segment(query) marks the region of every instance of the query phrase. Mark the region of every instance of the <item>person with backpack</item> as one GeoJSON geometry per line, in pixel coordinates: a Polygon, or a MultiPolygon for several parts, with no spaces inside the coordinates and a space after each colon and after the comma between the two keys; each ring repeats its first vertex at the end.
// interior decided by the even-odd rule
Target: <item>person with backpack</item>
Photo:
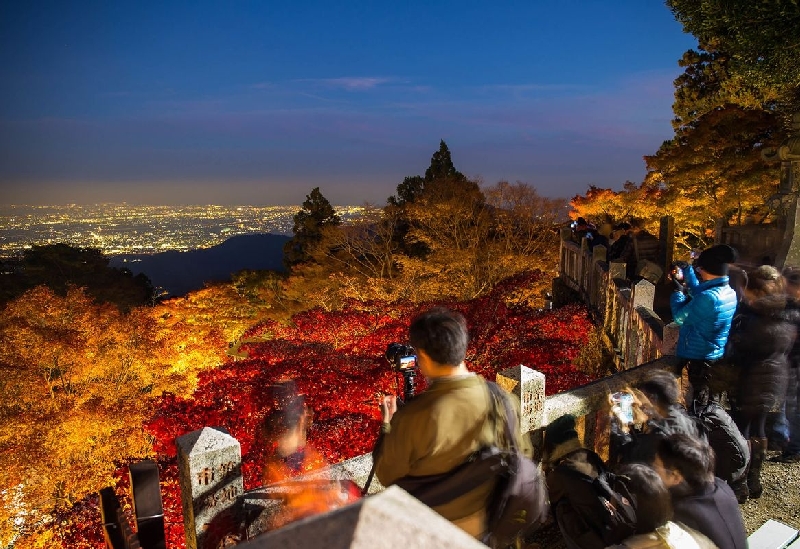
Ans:
{"type": "Polygon", "coordinates": [[[713,449],[704,441],[681,434],[675,434],[661,440],[658,445],[653,468],[665,483],[671,495],[675,521],[688,526],[702,533],[710,539],[721,549],[748,549],[747,536],[736,496],[726,482],[714,475],[714,465],[715,457],[713,449]]]}
{"type": "MultiPolygon", "coordinates": [[[[440,486],[487,448],[508,452],[522,468],[510,472],[514,480],[520,480],[520,475],[538,475],[538,470],[528,458],[533,454],[529,438],[521,436],[518,428],[508,429],[509,425],[518,425],[519,402],[504,394],[501,400],[485,380],[469,370],[464,362],[468,343],[467,324],[462,314],[442,308],[435,308],[414,317],[409,328],[409,342],[416,351],[418,369],[429,381],[428,388],[398,409],[395,396],[387,396],[382,399],[381,410],[383,421],[382,443],[373,453],[375,474],[383,486],[397,484],[411,492],[407,487],[440,486]]],[[[500,524],[497,519],[506,517],[504,510],[494,508],[498,496],[505,497],[509,479],[488,473],[470,490],[430,506],[442,516],[480,540],[491,540],[500,524]]],[[[547,511],[545,484],[529,477],[532,493],[528,494],[532,504],[519,526],[519,530],[540,523],[547,511]]]]}
{"type": "Polygon", "coordinates": [[[581,445],[575,427],[575,417],[569,414],[560,417],[549,424],[545,430],[543,461],[547,474],[546,478],[552,514],[563,536],[568,549],[601,549],[611,544],[619,543],[634,533],[636,521],[632,500],[625,486],[606,467],[599,455],[581,445]]]}

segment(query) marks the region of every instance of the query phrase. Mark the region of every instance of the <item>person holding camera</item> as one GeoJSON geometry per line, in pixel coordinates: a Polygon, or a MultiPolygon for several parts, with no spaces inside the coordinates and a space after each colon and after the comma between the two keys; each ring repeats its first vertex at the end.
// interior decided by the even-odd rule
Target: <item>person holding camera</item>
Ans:
{"type": "Polygon", "coordinates": [[[693,399],[697,397],[701,403],[711,398],[709,385],[712,365],[723,357],[732,322],[738,303],[737,295],[730,286],[728,274],[729,264],[737,260],[737,252],[728,245],[715,245],[701,252],[692,265],[678,263],[673,266],[671,277],[675,286],[670,302],[674,322],[680,326],[676,355],[682,359],[680,371],[687,367],[690,390],[686,399],[687,405],[691,405],[693,399]]]}
{"type": "MultiPolygon", "coordinates": [[[[409,329],[409,343],[416,349],[418,370],[429,380],[428,388],[398,409],[396,396],[383,396],[381,403],[383,439],[379,452],[376,446],[375,473],[380,482],[387,487],[409,477],[425,477],[447,473],[464,463],[480,449],[490,446],[508,447],[504,440],[504,421],[493,421],[494,408],[492,396],[485,380],[468,370],[465,362],[468,340],[466,321],[461,314],[442,308],[434,308],[414,318],[409,329]]],[[[497,479],[487,478],[485,482],[473,490],[442,505],[433,507],[435,511],[477,539],[482,539],[487,532],[487,505],[497,479]]],[[[530,441],[518,436],[517,445],[529,456],[533,454],[530,441]]]]}

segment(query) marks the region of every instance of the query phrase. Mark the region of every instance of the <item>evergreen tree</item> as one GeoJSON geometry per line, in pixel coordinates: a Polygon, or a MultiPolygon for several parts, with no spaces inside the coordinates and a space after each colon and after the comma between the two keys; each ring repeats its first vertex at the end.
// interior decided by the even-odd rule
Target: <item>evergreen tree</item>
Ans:
{"type": "Polygon", "coordinates": [[[441,139],[439,148],[432,156],[430,165],[426,170],[424,176],[408,176],[397,188],[397,195],[388,199],[387,214],[396,219],[394,241],[398,249],[413,257],[424,257],[430,250],[430,245],[421,237],[409,238],[410,233],[419,228],[421,218],[436,210],[441,215],[461,215],[481,209],[486,201],[477,182],[470,180],[455,168],[448,145],[441,139]]]}
{"type": "Polygon", "coordinates": [[[294,237],[284,245],[284,263],[288,270],[293,266],[311,261],[310,248],[322,241],[323,231],[326,227],[334,227],[341,224],[341,220],[330,203],[322,194],[318,187],[313,189],[302,204],[302,208],[293,218],[294,223],[293,228],[294,237]]]}

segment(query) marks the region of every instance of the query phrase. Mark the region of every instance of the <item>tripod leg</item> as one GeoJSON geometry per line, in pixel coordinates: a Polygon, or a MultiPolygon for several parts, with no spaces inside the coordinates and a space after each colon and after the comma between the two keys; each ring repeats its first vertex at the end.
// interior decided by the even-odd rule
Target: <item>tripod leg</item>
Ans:
{"type": "Polygon", "coordinates": [[[374,477],[377,460],[380,455],[381,450],[384,437],[382,430],[379,434],[374,446],[372,453],[372,466],[364,486],[361,492],[361,495],[364,496],[368,495],[369,488],[372,482],[373,477],[374,477]]]}

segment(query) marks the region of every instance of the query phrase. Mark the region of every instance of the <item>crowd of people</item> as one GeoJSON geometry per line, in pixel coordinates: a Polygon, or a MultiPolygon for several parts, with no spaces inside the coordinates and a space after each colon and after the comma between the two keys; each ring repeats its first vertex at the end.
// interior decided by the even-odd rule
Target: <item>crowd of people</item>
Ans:
{"type": "MultiPolygon", "coordinates": [[[[788,268],[781,272],[767,264],[749,270],[735,266],[736,250],[719,244],[692,256],[692,263],[676,263],[667,278],[675,286],[671,298],[672,318],[680,327],[677,349],[679,370],[651,370],[643,379],[608,398],[609,444],[606,460],[580,442],[575,418],[565,414],[545,427],[541,460],[542,479],[530,483],[539,493],[519,534],[528,535],[547,520],[556,523],[568,548],[699,548],[744,549],[748,544],[739,504],[762,495],[761,474],[771,434],[782,451],[774,460],[800,462],[800,429],[798,371],[800,364],[800,269],[788,268]]],[[[416,366],[428,381],[428,389],[400,407],[394,396],[381,397],[382,435],[373,455],[375,475],[383,485],[443,487],[492,450],[504,455],[512,450],[531,459],[533,451],[528,436],[508,435],[508,417],[519,415],[519,401],[498,405],[493,386],[469,370],[464,361],[470,336],[462,314],[437,307],[412,319],[407,340],[416,351],[416,366]]],[[[488,474],[467,491],[437,490],[457,496],[436,499],[433,509],[475,538],[491,544],[498,495],[510,486],[507,476],[488,474]]],[[[292,400],[284,408],[291,411],[296,432],[279,423],[267,424],[272,439],[280,430],[288,447],[275,446],[275,463],[268,464],[265,475],[285,476],[285,467],[295,467],[292,450],[303,446],[303,426],[310,416],[300,401],[292,400]]],[[[622,258],[635,237],[629,224],[619,225],[611,249],[622,258]]]]}
{"type": "MultiPolygon", "coordinates": [[[[606,247],[606,257],[607,261],[625,262],[626,266],[626,277],[630,280],[636,280],[640,278],[650,278],[648,271],[656,267],[661,249],[660,242],[657,237],[646,230],[642,220],[634,218],[627,222],[623,221],[615,225],[608,224],[600,227],[582,217],[578,217],[572,224],[572,238],[576,243],[580,244],[585,240],[590,250],[599,245],[606,247]]],[[[664,272],[658,271],[657,277],[661,276],[664,272]]]]}

